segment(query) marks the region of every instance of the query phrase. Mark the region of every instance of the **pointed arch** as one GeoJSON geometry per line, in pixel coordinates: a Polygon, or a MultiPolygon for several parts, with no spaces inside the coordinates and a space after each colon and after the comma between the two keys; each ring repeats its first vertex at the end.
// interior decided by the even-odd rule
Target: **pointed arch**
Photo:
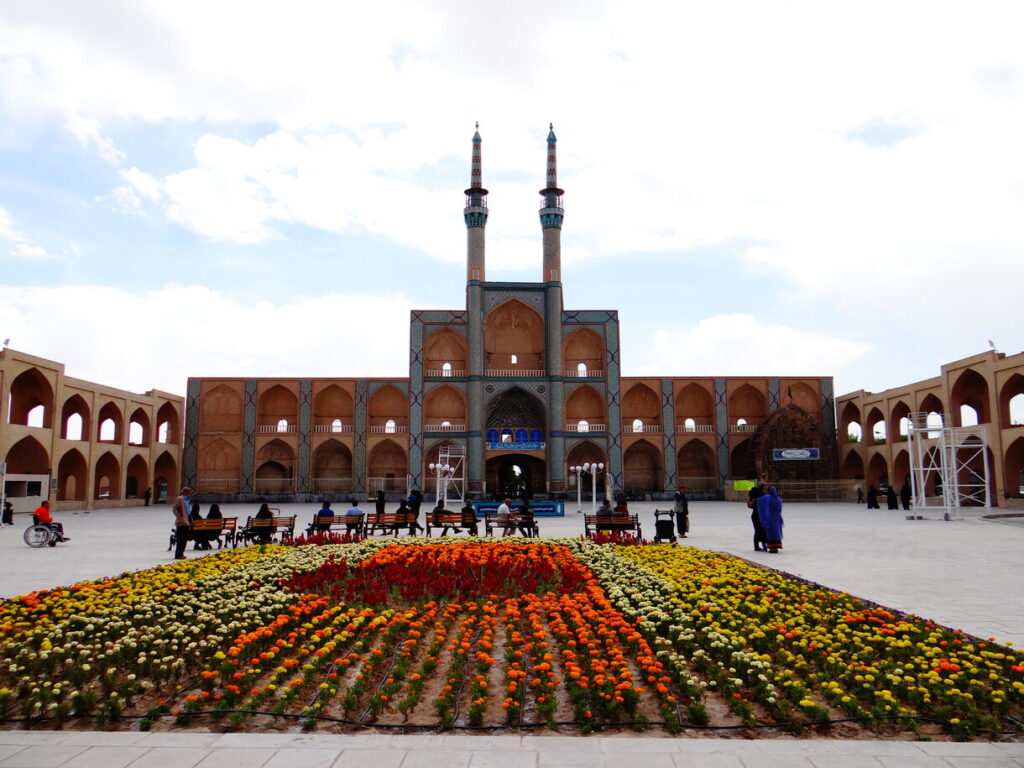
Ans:
{"type": "Polygon", "coordinates": [[[800,381],[789,383],[786,384],[786,394],[789,404],[799,408],[812,417],[817,417],[821,410],[819,397],[816,391],[809,386],[806,382],[800,381]]]}
{"type": "Polygon", "coordinates": [[[890,482],[899,490],[904,483],[910,483],[910,465],[909,454],[907,450],[901,449],[896,454],[893,459],[890,482]]]}
{"type": "Polygon", "coordinates": [[[841,441],[849,443],[855,443],[863,441],[863,433],[860,410],[853,401],[848,401],[841,411],[839,435],[841,441]]]}
{"type": "Polygon", "coordinates": [[[43,372],[33,367],[22,372],[12,381],[9,396],[9,424],[30,426],[30,414],[42,407],[42,413],[37,425],[47,429],[52,428],[54,405],[54,394],[53,389],[43,372]]]}
{"type": "Polygon", "coordinates": [[[122,442],[124,431],[123,415],[119,407],[113,401],[109,401],[100,408],[97,417],[98,427],[97,438],[98,442],[113,443],[118,443],[122,442]]]}
{"type": "MultiPolygon", "coordinates": [[[[179,492],[179,485],[177,463],[173,456],[168,451],[164,451],[158,457],[154,465],[154,493],[153,498],[155,503],[175,498],[179,492]]],[[[233,490],[229,488],[229,492],[237,491],[237,486],[233,490]]]]}
{"type": "Polygon", "coordinates": [[[367,461],[368,475],[378,486],[387,491],[400,489],[404,487],[408,473],[408,458],[404,448],[391,439],[384,439],[371,449],[367,461]]]}
{"type": "Polygon", "coordinates": [[[432,376],[449,376],[458,374],[465,375],[468,369],[468,360],[467,343],[463,335],[449,328],[443,328],[430,333],[424,343],[424,367],[425,375],[432,376]]]}
{"type": "Polygon", "coordinates": [[[313,458],[313,474],[316,479],[346,479],[351,481],[353,470],[353,459],[351,450],[343,443],[334,439],[329,439],[316,448],[313,458]]]}
{"type": "Polygon", "coordinates": [[[730,454],[730,472],[732,478],[737,479],[755,480],[758,476],[758,469],[750,438],[741,441],[734,447],[730,454]]]}
{"type": "Polygon", "coordinates": [[[129,418],[128,441],[129,445],[148,446],[151,439],[150,417],[144,408],[140,407],[135,409],[129,418]]]}
{"type": "Polygon", "coordinates": [[[714,426],[715,420],[714,399],[711,393],[706,387],[695,382],[689,384],[680,390],[676,397],[675,404],[675,417],[677,423],[687,425],[687,419],[693,419],[694,432],[698,426],[714,426]]]}
{"type": "Polygon", "coordinates": [[[260,394],[257,403],[257,417],[258,425],[265,429],[274,428],[270,431],[280,431],[279,424],[283,419],[288,427],[295,427],[298,422],[298,399],[292,390],[280,384],[275,384],[260,394]]]}
{"type": "Polygon", "coordinates": [[[606,357],[605,344],[602,338],[592,330],[585,328],[581,328],[569,334],[563,341],[563,363],[567,376],[602,376],[606,357]]]}
{"type": "MultiPolygon", "coordinates": [[[[607,465],[608,460],[605,451],[591,440],[584,440],[577,443],[568,451],[566,459],[567,466],[581,466],[587,463],[604,463],[607,465]]],[[[603,479],[599,478],[599,486],[603,479]]]]}
{"type": "Polygon", "coordinates": [[[991,414],[989,388],[988,384],[984,377],[973,369],[968,368],[959,375],[950,392],[952,417],[956,421],[955,426],[964,426],[961,416],[963,405],[972,408],[976,413],[978,424],[985,424],[991,422],[991,414]]]}
{"type": "Polygon", "coordinates": [[[408,397],[393,384],[386,384],[375,391],[370,398],[367,408],[368,424],[371,430],[377,432],[394,433],[404,432],[408,431],[409,415],[409,406],[408,397]],[[389,432],[387,428],[389,421],[393,423],[393,429],[389,432]]]}
{"type": "Polygon", "coordinates": [[[694,438],[685,443],[679,450],[677,454],[677,465],[678,485],[696,485],[692,480],[688,483],[684,479],[698,478],[705,479],[717,477],[715,454],[711,447],[704,441],[694,438]]]}
{"type": "Polygon", "coordinates": [[[624,490],[628,493],[660,492],[663,488],[662,456],[660,451],[653,445],[645,439],[639,439],[626,449],[623,455],[623,472],[624,490]]]}
{"type": "Polygon", "coordinates": [[[180,444],[181,426],[180,416],[176,407],[171,402],[166,402],[158,409],[156,418],[157,426],[158,442],[169,444],[180,444]]]}
{"type": "Polygon", "coordinates": [[[567,423],[573,424],[583,420],[587,421],[588,425],[599,424],[606,424],[607,411],[605,401],[596,389],[589,385],[584,384],[576,387],[569,393],[565,403],[565,416],[567,423]]]}
{"type": "Polygon", "coordinates": [[[879,452],[875,452],[869,461],[868,467],[867,480],[869,484],[878,488],[889,483],[889,475],[888,464],[884,456],[879,452]]]}
{"type": "Polygon", "coordinates": [[[1017,437],[1004,452],[1004,492],[1008,497],[1017,498],[1024,498],[1024,437],[1017,437]]]}
{"type": "Polygon", "coordinates": [[[236,388],[225,383],[221,383],[215,386],[202,396],[200,407],[200,431],[217,432],[242,432],[244,423],[242,397],[236,388]]]}
{"type": "Polygon", "coordinates": [[[627,427],[627,431],[642,432],[650,428],[657,429],[661,424],[661,399],[650,387],[643,383],[635,383],[623,394],[622,401],[621,414],[623,422],[627,427]]]}
{"type": "Polygon", "coordinates": [[[424,422],[434,425],[447,421],[451,424],[467,424],[468,404],[462,392],[450,385],[442,385],[430,389],[426,395],[423,408],[423,414],[424,422]]]}
{"type": "Polygon", "coordinates": [[[319,391],[314,398],[313,410],[314,424],[321,427],[332,426],[337,419],[341,425],[353,426],[354,421],[354,402],[351,394],[345,389],[337,384],[330,384],[319,391]]]}
{"type": "Polygon", "coordinates": [[[62,407],[61,422],[61,438],[68,440],[88,440],[91,433],[90,420],[90,410],[88,404],[81,395],[77,393],[66,399],[62,407]]]}
{"type": "Polygon", "coordinates": [[[887,441],[886,421],[881,409],[877,407],[873,407],[868,414],[866,427],[869,433],[867,443],[869,444],[885,444],[887,441]]]}
{"type": "Polygon", "coordinates": [[[124,498],[128,499],[137,498],[141,498],[146,488],[150,487],[148,465],[144,458],[140,455],[135,455],[129,461],[126,469],[124,498]]]}
{"type": "Polygon", "coordinates": [[[484,337],[487,370],[545,370],[544,359],[544,323],[539,313],[518,299],[512,298],[492,309],[485,318],[484,337]],[[512,362],[514,356],[517,362],[512,362]]]}
{"type": "Polygon", "coordinates": [[[546,415],[543,403],[535,396],[519,387],[512,387],[493,397],[487,407],[486,427],[489,429],[516,428],[545,430],[546,415]]]}
{"type": "Polygon", "coordinates": [[[731,394],[728,400],[728,416],[730,423],[735,424],[740,419],[744,419],[747,424],[758,425],[768,416],[768,404],[766,396],[759,390],[748,383],[744,383],[731,394]]]}
{"type": "Polygon", "coordinates": [[[101,456],[96,463],[94,474],[95,478],[93,499],[113,500],[121,498],[121,487],[120,464],[114,454],[108,451],[101,456]]]}
{"type": "Polygon", "coordinates": [[[850,449],[847,453],[843,462],[841,472],[841,478],[847,480],[864,479],[864,462],[860,455],[856,449],[850,449]]]}
{"type": "Polygon", "coordinates": [[[87,476],[88,470],[86,461],[82,453],[73,447],[65,453],[59,461],[57,474],[58,484],[58,500],[65,501],[85,501],[87,492],[87,476]]]}
{"type": "Polygon", "coordinates": [[[999,393],[1000,428],[1024,425],[1024,375],[1015,372],[1002,386],[999,393]]]}
{"type": "Polygon", "coordinates": [[[31,436],[26,436],[14,444],[8,451],[5,460],[8,466],[7,470],[8,474],[25,474],[42,475],[49,474],[51,465],[48,450],[37,440],[31,436]]]}
{"type": "Polygon", "coordinates": [[[888,434],[892,442],[902,442],[908,440],[909,419],[911,411],[906,402],[899,400],[891,409],[887,435],[888,434]]]}

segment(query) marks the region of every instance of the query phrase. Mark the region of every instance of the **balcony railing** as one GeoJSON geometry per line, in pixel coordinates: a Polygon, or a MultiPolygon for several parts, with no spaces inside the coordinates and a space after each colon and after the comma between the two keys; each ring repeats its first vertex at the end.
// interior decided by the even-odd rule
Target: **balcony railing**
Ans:
{"type": "Polygon", "coordinates": [[[593,422],[591,422],[585,425],[581,425],[577,423],[570,423],[565,425],[565,432],[571,432],[583,433],[592,432],[605,432],[607,428],[606,424],[593,422]]]}
{"type": "Polygon", "coordinates": [[[701,424],[693,425],[677,424],[677,433],[714,433],[715,429],[714,425],[709,425],[701,424]]]}
{"type": "Polygon", "coordinates": [[[317,477],[313,478],[313,491],[321,493],[350,493],[353,489],[353,479],[350,475],[349,477],[317,477]]]}
{"type": "Polygon", "coordinates": [[[240,478],[206,478],[199,476],[196,482],[196,489],[197,493],[206,494],[235,494],[239,493],[240,487],[240,478]]]}
{"type": "Polygon", "coordinates": [[[424,424],[424,432],[462,432],[466,431],[466,425],[462,424],[424,424]]]}
{"type": "Polygon", "coordinates": [[[313,433],[351,433],[353,430],[353,425],[349,424],[340,424],[336,425],[332,424],[318,424],[313,426],[313,433]]]}
{"type": "Polygon", "coordinates": [[[624,424],[622,428],[622,432],[628,434],[657,434],[661,433],[661,426],[656,424],[646,425],[635,425],[631,424],[624,424]]]}
{"type": "Polygon", "coordinates": [[[748,424],[736,424],[730,425],[729,430],[730,433],[754,433],[758,428],[758,424],[746,423],[748,424]]]}
{"type": "Polygon", "coordinates": [[[257,425],[256,432],[260,434],[276,433],[277,434],[293,434],[297,432],[297,424],[292,424],[280,425],[276,424],[269,424],[257,425]]]}
{"type": "Polygon", "coordinates": [[[408,433],[408,425],[369,425],[367,428],[368,433],[373,434],[403,434],[408,433]]]}
{"type": "Polygon", "coordinates": [[[546,376],[545,370],[530,369],[488,369],[485,375],[489,377],[518,378],[538,378],[546,376]]]}
{"type": "Polygon", "coordinates": [[[256,478],[254,481],[254,491],[257,493],[293,493],[295,490],[295,482],[294,478],[256,478]]]}
{"type": "Polygon", "coordinates": [[[605,374],[603,370],[587,370],[582,372],[578,370],[569,370],[565,371],[564,376],[566,378],[603,378],[605,374]]]}
{"type": "Polygon", "coordinates": [[[427,369],[424,374],[427,377],[439,377],[443,378],[454,377],[465,377],[468,371],[461,370],[427,369]]]}
{"type": "Polygon", "coordinates": [[[406,477],[368,477],[366,490],[371,496],[375,496],[378,491],[382,491],[389,493],[406,492],[408,489],[408,482],[406,477]]]}

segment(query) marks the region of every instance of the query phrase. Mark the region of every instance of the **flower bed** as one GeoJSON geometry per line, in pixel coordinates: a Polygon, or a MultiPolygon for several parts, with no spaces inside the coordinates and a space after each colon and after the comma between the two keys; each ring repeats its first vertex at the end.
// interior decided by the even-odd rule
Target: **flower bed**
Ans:
{"type": "Polygon", "coordinates": [[[670,732],[709,727],[740,734],[804,733],[841,720],[872,728],[966,738],[1012,730],[1023,716],[1024,664],[1017,652],[723,555],[667,545],[627,546],[568,541],[448,539],[244,548],[197,560],[17,598],[0,604],[0,712],[7,722],[53,727],[69,721],[149,728],[192,726],[253,730],[287,728],[299,720],[305,727],[496,728],[554,727],[577,731],[655,725],[670,732]]]}

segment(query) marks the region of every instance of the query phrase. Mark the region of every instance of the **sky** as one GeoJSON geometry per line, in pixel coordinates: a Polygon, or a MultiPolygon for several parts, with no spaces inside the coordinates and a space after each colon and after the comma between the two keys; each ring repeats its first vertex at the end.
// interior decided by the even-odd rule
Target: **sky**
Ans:
{"type": "Polygon", "coordinates": [[[935,376],[941,364],[995,347],[1010,355],[1024,350],[1020,295],[1024,282],[1024,4],[1017,2],[534,2],[276,2],[35,0],[0,5],[0,334],[12,348],[65,363],[67,375],[139,392],[155,388],[183,395],[188,376],[376,377],[408,375],[409,310],[465,307],[466,232],[462,217],[475,122],[483,138],[483,180],[489,194],[487,280],[541,281],[540,201],[548,124],[554,123],[565,209],[562,244],[565,307],[619,310],[624,376],[834,376],[836,392],[878,391],[935,376]]]}

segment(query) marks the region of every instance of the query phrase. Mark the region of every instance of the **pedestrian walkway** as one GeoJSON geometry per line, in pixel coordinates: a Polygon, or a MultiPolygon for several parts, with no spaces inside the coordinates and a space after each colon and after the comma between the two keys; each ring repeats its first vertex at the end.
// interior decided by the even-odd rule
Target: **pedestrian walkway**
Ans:
{"type": "MultiPolygon", "coordinates": [[[[0,731],[0,768],[326,768],[350,766],[377,768],[492,768],[631,767],[639,758],[646,768],[761,768],[844,768],[946,766],[957,768],[1024,768],[1024,744],[874,741],[780,738],[756,740],[699,737],[695,732],[676,738],[660,735],[599,737],[595,736],[444,734],[256,734],[0,731]]],[[[957,521],[906,520],[903,512],[869,510],[849,504],[787,504],[785,549],[777,555],[753,552],[749,510],[740,503],[701,502],[690,504],[691,534],[683,543],[733,554],[892,607],[924,616],[1002,642],[1024,643],[1024,528],[981,519],[982,510],[957,521]]],[[[90,514],[59,513],[73,543],[52,548],[30,549],[20,539],[26,520],[0,530],[0,555],[5,565],[0,594],[5,597],[173,562],[167,544],[173,519],[167,506],[94,511],[90,514]]],[[[578,537],[583,531],[582,517],[570,502],[566,517],[539,520],[543,537],[578,537]]],[[[640,515],[646,537],[653,535],[654,509],[668,504],[632,504],[630,510],[640,515]]],[[[298,514],[300,523],[311,518],[316,504],[283,505],[284,514],[298,514]]],[[[254,505],[222,505],[225,516],[254,514],[254,505]]],[[[189,558],[208,555],[189,549],[189,558]]]]}

